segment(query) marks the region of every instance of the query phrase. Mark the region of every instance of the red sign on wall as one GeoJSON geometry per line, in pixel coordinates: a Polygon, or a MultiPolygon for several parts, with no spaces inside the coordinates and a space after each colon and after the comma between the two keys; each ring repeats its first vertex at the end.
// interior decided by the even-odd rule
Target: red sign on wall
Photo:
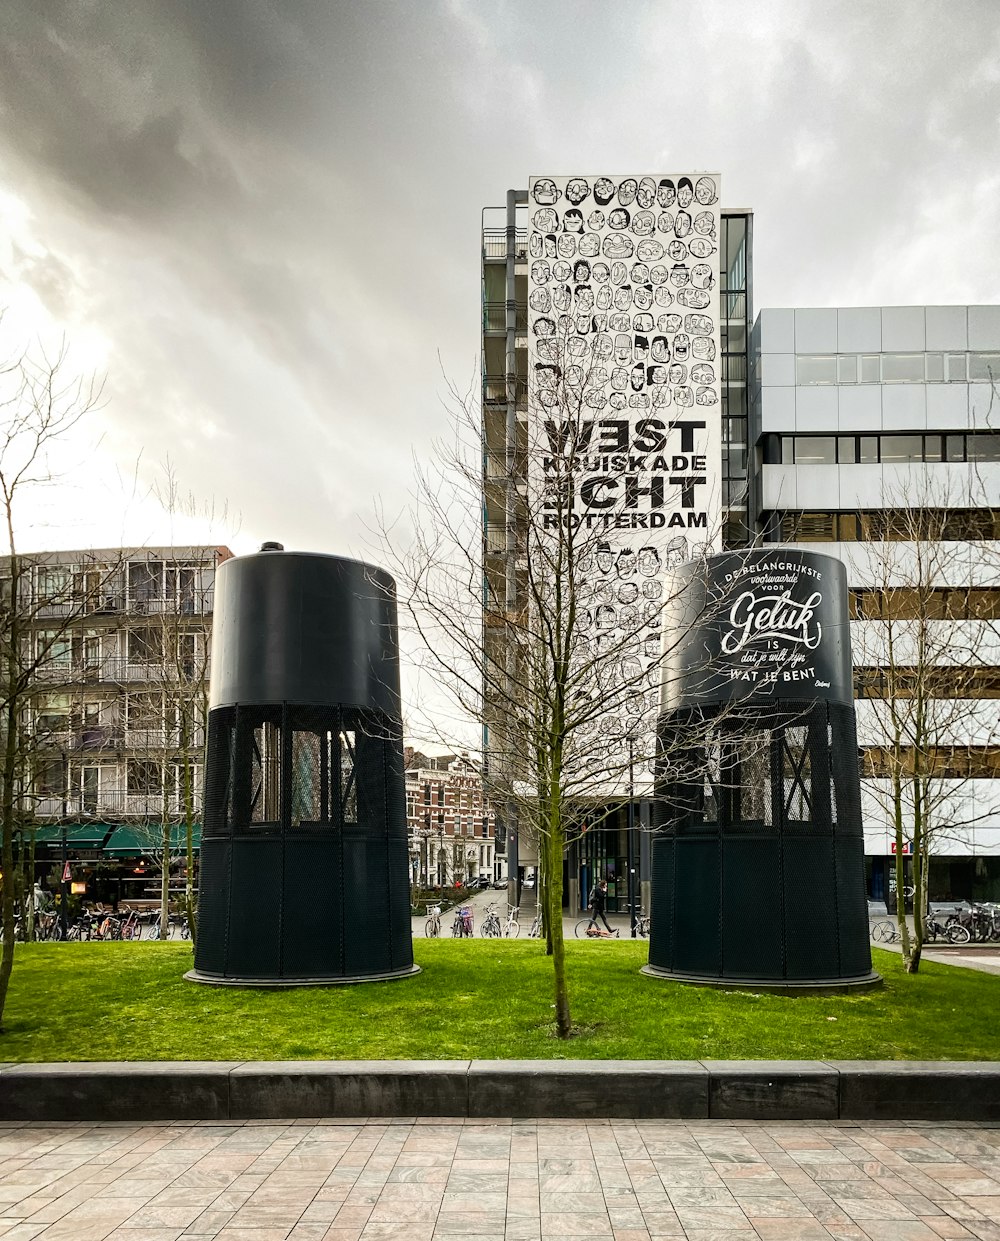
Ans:
{"type": "MultiPolygon", "coordinates": [[[[903,843],[902,852],[905,856],[911,853],[911,845],[908,841],[903,843]]],[[[895,839],[891,843],[891,852],[896,855],[897,852],[897,843],[895,839]]]]}

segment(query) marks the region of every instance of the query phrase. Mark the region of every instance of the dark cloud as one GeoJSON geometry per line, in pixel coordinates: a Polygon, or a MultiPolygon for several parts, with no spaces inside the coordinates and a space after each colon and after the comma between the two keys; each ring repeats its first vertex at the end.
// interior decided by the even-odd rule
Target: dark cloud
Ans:
{"type": "Polygon", "coordinates": [[[536,172],[618,171],[686,165],[722,169],[725,203],[755,208],[757,305],[997,299],[998,31],[992,0],[926,0],[919,6],[816,2],[586,5],[493,0],[6,0],[0,41],[0,191],[27,204],[26,239],[12,255],[7,279],[25,281],[67,330],[98,330],[109,342],[108,444],[126,460],[142,444],[150,461],[172,451],[191,489],[229,496],[249,529],[314,548],[356,549],[374,494],[403,495],[412,460],[443,427],[441,366],[463,386],[478,351],[479,212],[536,172]]]}

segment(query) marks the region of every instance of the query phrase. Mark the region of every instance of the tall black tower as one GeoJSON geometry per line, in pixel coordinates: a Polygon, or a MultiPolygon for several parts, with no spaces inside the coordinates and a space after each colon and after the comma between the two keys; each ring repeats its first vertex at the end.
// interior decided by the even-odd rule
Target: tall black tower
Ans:
{"type": "Polygon", "coordinates": [[[279,545],[265,544],[262,552],[224,562],[217,576],[195,966],[186,977],[200,982],[248,986],[315,985],[397,978],[415,973],[411,940],[395,586],[391,576],[369,565],[332,556],[284,552],[279,545]]]}
{"type": "Polygon", "coordinates": [[[647,974],[698,983],[786,991],[871,987],[881,980],[872,972],[864,882],[864,860],[845,567],[834,557],[783,548],[726,553],[680,567],[663,621],[668,635],[658,731],[659,755],[656,791],[662,825],[652,844],[651,932],[647,974]]]}

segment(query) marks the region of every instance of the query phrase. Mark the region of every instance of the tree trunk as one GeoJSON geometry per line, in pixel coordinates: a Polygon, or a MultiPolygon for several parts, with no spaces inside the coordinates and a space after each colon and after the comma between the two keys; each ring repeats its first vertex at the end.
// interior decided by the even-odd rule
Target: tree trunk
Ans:
{"type": "Polygon", "coordinates": [[[559,1038],[567,1038],[573,1033],[565,965],[565,950],[562,915],[562,864],[563,842],[561,807],[558,800],[561,780],[555,777],[550,783],[549,812],[545,839],[548,879],[546,886],[546,915],[551,943],[556,1023],[556,1031],[559,1038]]]}
{"type": "Polygon", "coordinates": [[[170,867],[170,824],[165,819],[162,825],[161,862],[161,893],[160,930],[159,939],[166,940],[169,936],[169,889],[170,867]]]}

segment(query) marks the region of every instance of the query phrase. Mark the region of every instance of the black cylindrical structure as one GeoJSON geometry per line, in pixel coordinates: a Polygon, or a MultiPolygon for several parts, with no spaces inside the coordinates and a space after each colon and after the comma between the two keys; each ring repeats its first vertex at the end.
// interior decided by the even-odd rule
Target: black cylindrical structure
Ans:
{"type": "Polygon", "coordinates": [[[236,985],[324,985],[404,977],[414,973],[410,917],[395,586],[391,576],[367,564],[332,556],[289,552],[275,549],[226,561],[218,571],[216,586],[195,967],[186,977],[202,982],[236,985]]]}
{"type": "Polygon", "coordinates": [[[874,986],[881,980],[872,972],[864,882],[864,861],[845,567],[841,561],[821,554],[782,548],[726,553],[680,567],[664,617],[665,643],[656,792],[662,825],[652,844],[651,934],[647,974],[706,984],[792,992],[874,986]]]}

